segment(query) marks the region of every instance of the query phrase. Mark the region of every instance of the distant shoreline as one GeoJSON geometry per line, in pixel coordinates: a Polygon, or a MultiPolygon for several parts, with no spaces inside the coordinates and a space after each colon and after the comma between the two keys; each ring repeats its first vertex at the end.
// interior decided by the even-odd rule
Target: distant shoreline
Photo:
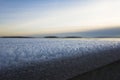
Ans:
{"type": "Polygon", "coordinates": [[[67,36],[63,37],[55,36],[47,36],[39,37],[35,37],[23,36],[1,36],[0,38],[120,38],[120,37],[112,37],[106,36],[94,37],[86,37],[74,36],[67,36]]]}

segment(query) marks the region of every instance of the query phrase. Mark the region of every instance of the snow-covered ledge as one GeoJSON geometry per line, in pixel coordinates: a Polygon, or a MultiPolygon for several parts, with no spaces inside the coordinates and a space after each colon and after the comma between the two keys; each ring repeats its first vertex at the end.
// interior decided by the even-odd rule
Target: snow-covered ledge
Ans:
{"type": "Polygon", "coordinates": [[[111,63],[115,61],[120,60],[120,40],[113,40],[93,39],[88,39],[90,40],[84,39],[16,39],[6,39],[1,38],[0,41],[0,80],[65,80],[73,77],[78,75],[95,69],[111,63]]]}

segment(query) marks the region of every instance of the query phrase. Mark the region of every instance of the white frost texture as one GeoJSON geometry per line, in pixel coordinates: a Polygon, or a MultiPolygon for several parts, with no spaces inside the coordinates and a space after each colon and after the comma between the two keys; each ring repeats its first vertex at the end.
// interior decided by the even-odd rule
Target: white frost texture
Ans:
{"type": "Polygon", "coordinates": [[[120,60],[120,39],[74,39],[41,39],[37,38],[31,39],[24,38],[20,39],[16,38],[0,38],[0,80],[65,80],[84,73],[95,69],[111,63],[115,61],[120,60]]]}

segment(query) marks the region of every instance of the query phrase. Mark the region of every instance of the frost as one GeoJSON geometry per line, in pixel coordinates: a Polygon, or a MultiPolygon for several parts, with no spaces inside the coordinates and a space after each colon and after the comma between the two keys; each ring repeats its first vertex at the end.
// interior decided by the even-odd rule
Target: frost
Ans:
{"type": "MultiPolygon", "coordinates": [[[[35,66],[39,65],[38,69],[35,68],[35,70],[42,71],[40,76],[38,76],[43,78],[43,80],[47,80],[49,78],[53,80],[56,80],[56,78],[60,80],[62,79],[63,80],[83,73],[102,66],[118,60],[120,59],[120,41],[115,39],[113,40],[85,39],[16,39],[5,39],[1,38],[0,41],[0,71],[4,69],[11,68],[9,69],[20,68],[26,66],[31,66],[31,65],[35,67],[35,66]],[[48,78],[42,76],[49,76],[48,78]]],[[[33,73],[36,73],[34,70],[33,73]]]]}

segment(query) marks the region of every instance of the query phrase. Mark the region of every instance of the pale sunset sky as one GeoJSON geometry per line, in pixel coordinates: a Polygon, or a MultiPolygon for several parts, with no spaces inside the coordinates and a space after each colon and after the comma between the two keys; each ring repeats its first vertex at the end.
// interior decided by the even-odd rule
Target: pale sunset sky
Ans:
{"type": "Polygon", "coordinates": [[[0,36],[22,36],[26,35],[45,34],[52,34],[68,32],[81,32],[94,30],[105,29],[109,28],[120,27],[120,0],[0,0],[0,36]]]}

